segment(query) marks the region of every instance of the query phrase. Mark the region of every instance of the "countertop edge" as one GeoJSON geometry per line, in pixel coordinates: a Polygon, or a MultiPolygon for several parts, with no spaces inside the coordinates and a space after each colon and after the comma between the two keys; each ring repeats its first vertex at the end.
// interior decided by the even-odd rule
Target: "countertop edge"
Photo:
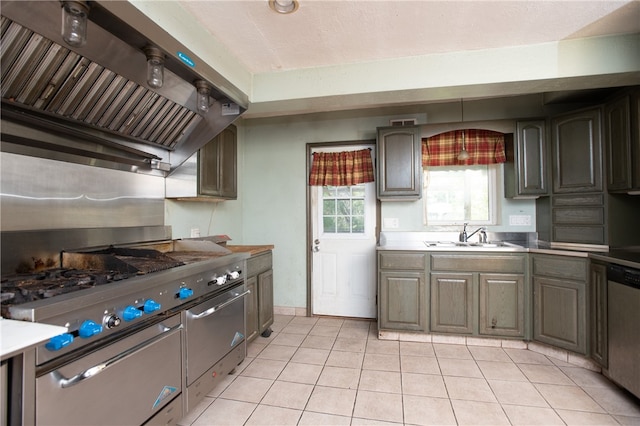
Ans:
{"type": "Polygon", "coordinates": [[[405,242],[396,244],[387,244],[383,246],[377,246],[375,251],[416,251],[428,253],[438,253],[445,252],[465,254],[498,253],[502,254],[507,253],[521,253],[544,254],[575,257],[587,258],[604,262],[640,269],[640,262],[636,262],[613,256],[606,252],[594,252],[570,250],[563,248],[548,248],[526,247],[516,248],[512,247],[482,248],[461,248],[455,249],[448,247],[428,247],[422,242],[405,242]]]}
{"type": "Polygon", "coordinates": [[[16,355],[49,339],[50,338],[68,331],[66,327],[24,321],[20,321],[2,318],[0,321],[0,334],[1,338],[0,351],[1,360],[4,360],[16,355]]]}
{"type": "Polygon", "coordinates": [[[273,245],[227,245],[223,246],[234,253],[238,253],[242,252],[246,253],[250,253],[252,256],[260,254],[266,252],[271,251],[276,247],[273,245]]]}

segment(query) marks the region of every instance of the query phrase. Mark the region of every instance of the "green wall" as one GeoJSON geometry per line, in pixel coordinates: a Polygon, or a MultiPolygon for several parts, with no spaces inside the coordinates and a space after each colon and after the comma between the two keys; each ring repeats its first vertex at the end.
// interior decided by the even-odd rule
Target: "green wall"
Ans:
{"type": "MultiPolygon", "coordinates": [[[[420,121],[435,122],[459,121],[458,106],[449,104],[414,108],[415,114],[404,109],[333,113],[243,120],[237,123],[239,131],[239,200],[215,204],[167,201],[167,223],[173,227],[174,237],[188,237],[191,226],[200,226],[202,236],[223,233],[228,234],[236,244],[274,244],[274,302],[276,306],[305,308],[307,295],[306,198],[306,144],[316,142],[375,140],[377,127],[389,125],[389,118],[417,116],[420,121]]],[[[382,203],[381,216],[400,218],[400,230],[429,231],[422,224],[422,202],[382,203]]],[[[535,202],[531,200],[505,200],[500,196],[500,216],[507,219],[509,214],[526,214],[531,216],[535,225],[535,202]]],[[[504,108],[486,109],[486,105],[479,105],[475,120],[504,118],[504,108]]],[[[506,109],[520,117],[541,115],[535,107],[527,108],[517,103],[506,109]]],[[[501,226],[489,228],[496,231],[532,232],[536,227],[515,227],[501,226]]],[[[468,108],[465,103],[465,122],[468,108]]]]}

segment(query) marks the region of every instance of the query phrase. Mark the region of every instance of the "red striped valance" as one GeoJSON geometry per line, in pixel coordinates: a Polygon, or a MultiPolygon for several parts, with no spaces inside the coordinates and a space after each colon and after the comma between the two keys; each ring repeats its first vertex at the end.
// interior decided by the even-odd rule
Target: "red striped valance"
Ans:
{"type": "Polygon", "coordinates": [[[365,149],[356,151],[330,152],[314,152],[309,181],[309,185],[316,186],[347,186],[374,181],[374,175],[370,149],[365,149]]]}
{"type": "Polygon", "coordinates": [[[458,130],[442,133],[431,137],[422,139],[422,162],[423,166],[442,166],[488,164],[504,163],[506,159],[504,143],[504,134],[494,131],[478,129],[466,129],[464,130],[458,130]],[[462,143],[463,131],[464,133],[465,147],[470,157],[466,160],[458,160],[458,156],[462,148],[462,143]]]}

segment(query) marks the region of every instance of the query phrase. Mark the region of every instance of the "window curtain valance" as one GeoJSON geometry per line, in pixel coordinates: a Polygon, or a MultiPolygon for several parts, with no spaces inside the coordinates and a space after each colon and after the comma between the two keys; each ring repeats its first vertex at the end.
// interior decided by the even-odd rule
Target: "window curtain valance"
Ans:
{"type": "Polygon", "coordinates": [[[506,161],[504,137],[502,133],[488,130],[476,129],[466,129],[464,130],[458,130],[442,133],[431,137],[422,139],[422,162],[423,166],[437,166],[470,165],[503,163],[506,161]],[[464,134],[465,147],[470,157],[466,160],[458,160],[458,156],[462,148],[463,132],[464,134]]]}
{"type": "Polygon", "coordinates": [[[374,181],[373,162],[372,163],[370,148],[356,151],[330,152],[317,152],[313,153],[313,158],[309,180],[309,185],[314,186],[349,186],[374,181]]]}

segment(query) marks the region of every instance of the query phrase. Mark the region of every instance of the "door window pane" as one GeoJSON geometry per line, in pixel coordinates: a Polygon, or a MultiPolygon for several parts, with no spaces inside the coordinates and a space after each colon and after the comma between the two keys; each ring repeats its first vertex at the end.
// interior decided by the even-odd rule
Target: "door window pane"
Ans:
{"type": "Polygon", "coordinates": [[[365,206],[364,201],[365,191],[364,184],[359,185],[335,187],[324,187],[322,192],[323,198],[322,202],[323,208],[322,212],[323,218],[323,233],[363,234],[365,231],[364,222],[365,206]]]}

